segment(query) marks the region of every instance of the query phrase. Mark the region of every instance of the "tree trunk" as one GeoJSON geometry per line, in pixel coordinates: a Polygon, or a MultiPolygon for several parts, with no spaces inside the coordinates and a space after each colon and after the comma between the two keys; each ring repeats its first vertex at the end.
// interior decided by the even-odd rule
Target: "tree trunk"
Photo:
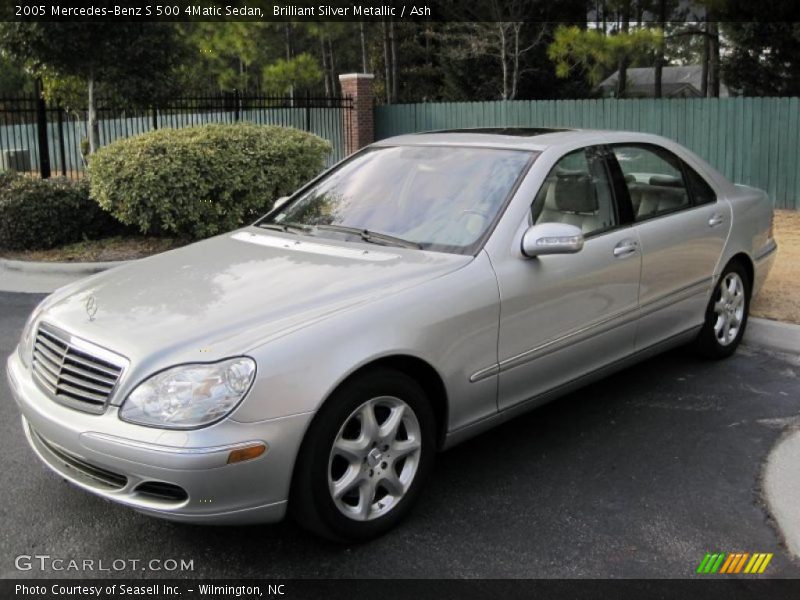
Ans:
{"type": "Polygon", "coordinates": [[[607,16],[606,1],[602,0],[602,29],[603,35],[607,35],[607,16]]]}
{"type": "MultiPolygon", "coordinates": [[[[654,70],[654,98],[661,98],[663,94],[662,88],[664,53],[663,43],[658,45],[656,52],[654,70]]],[[[659,0],[658,7],[658,23],[663,35],[666,24],[666,0],[659,0]]]]}
{"type": "Polygon", "coordinates": [[[362,20],[359,25],[360,25],[360,37],[361,47],[362,69],[363,74],[368,72],[368,65],[367,52],[366,39],[365,24],[362,20]]]}
{"type": "Polygon", "coordinates": [[[328,49],[329,61],[331,84],[331,88],[335,96],[338,92],[338,81],[336,76],[336,72],[334,52],[331,38],[329,36],[328,41],[328,49]]]}
{"type": "Polygon", "coordinates": [[[513,27],[514,35],[514,49],[513,62],[512,87],[510,97],[511,100],[515,99],[517,94],[519,78],[519,58],[520,54],[519,41],[521,24],[515,23],[513,27]]]}
{"type": "Polygon", "coordinates": [[[386,21],[383,21],[382,25],[383,29],[383,46],[385,70],[386,104],[392,104],[391,93],[391,67],[390,63],[389,40],[388,27],[386,21]]]}
{"type": "Polygon", "coordinates": [[[394,29],[394,24],[393,20],[389,20],[389,37],[391,56],[391,90],[392,102],[396,104],[398,97],[397,56],[396,39],[394,29]]]}
{"type": "Polygon", "coordinates": [[[497,24],[500,42],[500,56],[502,75],[502,99],[507,100],[509,95],[508,76],[507,51],[507,43],[506,38],[505,23],[499,22],[497,24]]]}
{"type": "Polygon", "coordinates": [[[710,42],[710,38],[708,30],[708,24],[707,21],[703,29],[703,54],[701,74],[701,96],[705,98],[708,94],[708,81],[710,57],[711,51],[710,42]]]}
{"type": "Polygon", "coordinates": [[[95,99],[95,83],[93,75],[90,75],[88,79],[88,121],[89,153],[93,155],[100,146],[99,131],[99,125],[97,117],[95,99]]]}
{"type": "Polygon", "coordinates": [[[324,38],[324,35],[320,34],[320,44],[322,64],[325,92],[326,97],[332,96],[331,88],[328,69],[327,62],[327,56],[324,38]]]}
{"type": "MultiPolygon", "coordinates": [[[[625,97],[627,90],[627,69],[629,62],[629,57],[624,53],[620,58],[618,64],[618,72],[617,91],[616,95],[619,99],[625,97]]],[[[621,30],[624,35],[628,34],[629,30],[630,14],[630,1],[626,1],[622,6],[621,17],[621,30]]]]}
{"type": "Polygon", "coordinates": [[[719,97],[720,91],[720,49],[718,23],[715,19],[715,15],[711,15],[708,25],[709,58],[708,73],[708,96],[713,97],[719,97]]]}

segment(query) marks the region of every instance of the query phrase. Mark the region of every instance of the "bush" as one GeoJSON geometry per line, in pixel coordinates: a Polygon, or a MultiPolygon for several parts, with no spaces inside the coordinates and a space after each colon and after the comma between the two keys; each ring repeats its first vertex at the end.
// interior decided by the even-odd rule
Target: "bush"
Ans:
{"type": "Polygon", "coordinates": [[[117,141],[99,150],[91,157],[88,167],[92,197],[123,223],[136,226],[144,234],[168,234],[197,239],[208,237],[240,226],[266,212],[276,198],[289,194],[322,170],[330,144],[317,136],[294,129],[250,124],[223,125],[214,124],[182,129],[164,129],[117,141]]]}
{"type": "Polygon", "coordinates": [[[88,183],[81,181],[74,182],[63,178],[41,179],[28,176],[3,174],[0,178],[0,247],[12,250],[33,250],[46,249],[87,239],[95,239],[120,232],[122,226],[89,197],[88,183]]]}

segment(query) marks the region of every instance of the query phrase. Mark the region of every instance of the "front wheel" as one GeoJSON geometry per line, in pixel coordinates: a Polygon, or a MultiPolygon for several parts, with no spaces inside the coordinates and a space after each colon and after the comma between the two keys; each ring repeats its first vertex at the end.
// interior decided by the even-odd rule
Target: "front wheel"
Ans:
{"type": "Polygon", "coordinates": [[[740,263],[735,262],[728,265],[721,275],[709,302],[706,312],[705,321],[696,341],[696,346],[702,355],[715,359],[725,358],[734,353],[744,335],[748,317],[750,297],[750,282],[747,272],[740,263]]]}
{"type": "Polygon", "coordinates": [[[411,508],[432,465],[435,441],[433,413],[423,391],[413,379],[399,372],[386,369],[376,369],[347,382],[328,400],[316,416],[308,432],[296,464],[291,501],[293,513],[302,525],[319,534],[338,541],[361,541],[381,535],[395,525],[411,508]]]}

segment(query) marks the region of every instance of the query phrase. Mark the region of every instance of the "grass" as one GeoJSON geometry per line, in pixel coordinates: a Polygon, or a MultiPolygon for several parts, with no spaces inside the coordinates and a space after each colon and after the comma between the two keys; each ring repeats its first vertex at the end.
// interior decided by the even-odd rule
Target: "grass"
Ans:
{"type": "Polygon", "coordinates": [[[776,258],[769,276],[759,294],[754,300],[751,307],[751,315],[769,319],[800,324],[800,211],[776,210],[774,226],[778,249],[776,258]]]}
{"type": "Polygon", "coordinates": [[[179,247],[186,243],[173,238],[159,238],[139,236],[117,236],[98,240],[88,240],[53,249],[46,250],[18,251],[4,250],[0,251],[0,257],[9,259],[51,262],[99,262],[138,259],[179,247]]]}

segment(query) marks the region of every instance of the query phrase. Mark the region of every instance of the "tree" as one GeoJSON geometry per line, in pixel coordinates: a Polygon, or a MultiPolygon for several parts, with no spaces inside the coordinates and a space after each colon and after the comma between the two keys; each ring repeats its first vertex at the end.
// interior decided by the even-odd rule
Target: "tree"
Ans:
{"type": "Polygon", "coordinates": [[[179,47],[175,26],[168,23],[118,23],[111,27],[103,23],[65,22],[8,22],[0,24],[0,48],[25,64],[35,75],[46,74],[52,77],[72,77],[86,84],[89,127],[89,146],[92,153],[99,147],[99,131],[96,108],[96,91],[99,83],[103,83],[116,94],[133,102],[146,102],[164,93],[168,86],[168,75],[180,60],[182,53],[179,47]]]}
{"type": "MultiPolygon", "coordinates": [[[[548,55],[555,64],[558,77],[567,77],[575,70],[581,71],[593,86],[599,84],[613,68],[628,64],[642,57],[650,57],[654,49],[663,45],[663,33],[660,29],[634,28],[627,32],[608,36],[596,29],[583,30],[575,26],[562,26],[556,29],[553,42],[548,49],[548,55]]],[[[624,78],[624,73],[620,71],[619,76],[624,78]]],[[[617,91],[626,91],[624,86],[617,91]]]]}
{"type": "Polygon", "coordinates": [[[721,72],[727,85],[736,92],[748,96],[800,96],[800,25],[796,18],[796,0],[778,0],[771,3],[769,21],[758,17],[763,14],[763,6],[740,0],[732,0],[720,14],[722,32],[728,43],[726,52],[721,58],[721,72]],[[725,18],[735,14],[738,19],[725,18]]]}
{"type": "Polygon", "coordinates": [[[26,72],[24,68],[0,54],[0,95],[7,96],[18,96],[22,94],[32,92],[34,88],[34,79],[26,72]]]}
{"type": "Polygon", "coordinates": [[[271,47],[279,47],[277,41],[270,44],[266,43],[265,39],[269,32],[273,37],[282,36],[283,28],[281,23],[281,31],[267,31],[267,24],[255,22],[227,21],[223,22],[201,22],[194,24],[189,33],[190,40],[208,66],[216,81],[217,86],[224,90],[238,90],[244,93],[256,91],[260,83],[259,79],[263,66],[267,63],[266,52],[271,47]]]}
{"type": "Polygon", "coordinates": [[[271,93],[284,94],[299,89],[309,89],[322,79],[322,73],[315,59],[307,53],[302,53],[290,59],[279,59],[274,63],[264,68],[263,77],[267,88],[271,93]]]}

